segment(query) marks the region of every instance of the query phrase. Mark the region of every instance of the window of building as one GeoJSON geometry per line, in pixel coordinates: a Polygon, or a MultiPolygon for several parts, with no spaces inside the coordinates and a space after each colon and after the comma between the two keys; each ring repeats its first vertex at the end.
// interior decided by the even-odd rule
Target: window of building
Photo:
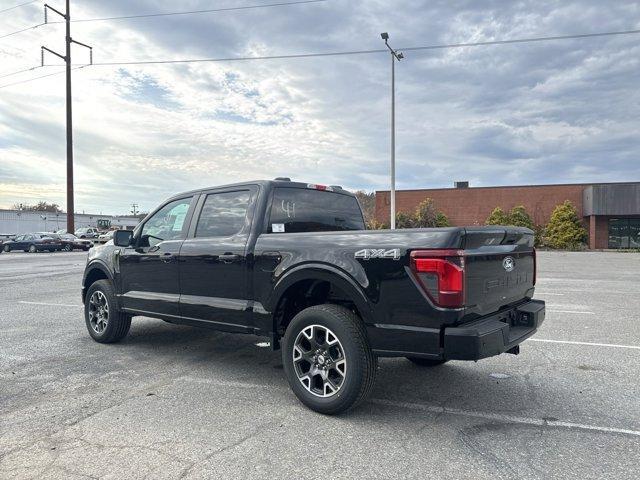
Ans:
{"type": "Polygon", "coordinates": [[[609,220],[609,232],[608,247],[614,249],[640,248],[640,218],[617,218],[609,220]]]}
{"type": "Polygon", "coordinates": [[[195,237],[210,237],[231,236],[240,232],[245,224],[248,207],[250,199],[250,190],[237,191],[209,194],[205,201],[197,224],[195,237]]]}

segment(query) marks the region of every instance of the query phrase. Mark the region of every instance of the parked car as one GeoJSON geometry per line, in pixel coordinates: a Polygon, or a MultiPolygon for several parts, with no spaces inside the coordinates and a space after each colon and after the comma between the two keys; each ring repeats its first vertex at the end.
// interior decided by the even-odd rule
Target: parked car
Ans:
{"type": "Polygon", "coordinates": [[[76,236],[82,239],[89,238],[96,238],[99,236],[100,232],[97,228],[87,227],[83,228],[81,228],[77,230],[76,229],[75,236],[76,236]]]}
{"type": "Polygon", "coordinates": [[[87,251],[94,245],[90,240],[77,238],[74,234],[64,234],[52,233],[48,235],[60,242],[60,250],[69,251],[78,250],[76,249],[87,251]]]}
{"type": "Polygon", "coordinates": [[[47,251],[52,252],[58,250],[60,247],[60,242],[47,234],[39,234],[35,233],[33,234],[18,235],[14,240],[3,242],[3,248],[4,252],[20,250],[31,253],[35,253],[41,251],[47,251]]]}
{"type": "Polygon", "coordinates": [[[0,254],[3,250],[3,246],[4,242],[11,240],[16,236],[12,234],[0,234],[0,254]]]}
{"type": "Polygon", "coordinates": [[[545,302],[533,299],[536,270],[534,232],[528,228],[496,226],[365,231],[364,217],[355,196],[341,188],[279,180],[257,181],[188,192],[170,198],[144,220],[134,231],[116,231],[113,244],[95,248],[89,256],[82,283],[86,328],[98,343],[118,342],[128,334],[132,317],[140,314],[176,323],[269,337],[273,349],[281,349],[285,375],[294,394],[308,407],[324,414],[337,414],[361,402],[372,389],[377,369],[377,357],[404,356],[417,366],[432,367],[450,360],[476,360],[504,353],[519,354],[519,345],[537,331],[545,316],[545,302]]]}
{"type": "Polygon", "coordinates": [[[114,231],[112,230],[98,236],[98,241],[102,243],[105,243],[113,239],[114,231]]]}

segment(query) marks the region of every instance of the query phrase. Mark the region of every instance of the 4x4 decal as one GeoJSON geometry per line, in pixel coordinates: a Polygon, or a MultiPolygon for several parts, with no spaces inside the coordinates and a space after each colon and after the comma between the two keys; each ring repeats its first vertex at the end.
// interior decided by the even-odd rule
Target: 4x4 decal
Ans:
{"type": "Polygon", "coordinates": [[[399,260],[401,256],[399,248],[386,250],[384,249],[363,249],[355,252],[355,258],[367,260],[377,258],[384,259],[388,259],[399,260]]]}

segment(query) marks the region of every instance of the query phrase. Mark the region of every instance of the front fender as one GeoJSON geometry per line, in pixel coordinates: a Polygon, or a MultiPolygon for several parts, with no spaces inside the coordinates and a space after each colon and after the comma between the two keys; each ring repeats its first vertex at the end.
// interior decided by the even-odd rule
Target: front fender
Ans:
{"type": "Polygon", "coordinates": [[[104,276],[111,281],[115,288],[114,276],[111,270],[108,266],[103,260],[99,259],[94,259],[89,262],[85,268],[82,279],[82,288],[81,295],[83,303],[84,303],[86,297],[87,285],[87,280],[90,279],[91,275],[95,274],[96,270],[100,271],[104,276]]]}

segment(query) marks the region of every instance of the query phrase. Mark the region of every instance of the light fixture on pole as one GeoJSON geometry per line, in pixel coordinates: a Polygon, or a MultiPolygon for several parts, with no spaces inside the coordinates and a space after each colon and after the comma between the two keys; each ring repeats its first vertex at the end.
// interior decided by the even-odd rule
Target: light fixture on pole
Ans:
{"type": "Polygon", "coordinates": [[[395,229],[396,220],[395,187],[395,60],[399,61],[404,57],[403,53],[395,51],[388,43],[389,34],[386,32],[381,33],[381,37],[384,41],[391,54],[391,137],[391,160],[390,175],[391,179],[390,200],[390,229],[395,229]]]}

